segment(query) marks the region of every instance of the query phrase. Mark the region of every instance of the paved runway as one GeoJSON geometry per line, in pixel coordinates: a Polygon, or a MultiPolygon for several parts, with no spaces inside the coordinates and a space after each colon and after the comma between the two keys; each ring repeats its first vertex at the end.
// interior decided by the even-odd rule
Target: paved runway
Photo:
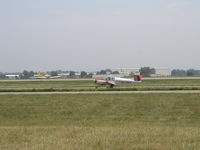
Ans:
{"type": "MultiPolygon", "coordinates": [[[[89,80],[94,81],[95,78],[84,79],[80,78],[81,79],[20,79],[12,80],[8,79],[4,80],[0,80],[0,82],[9,82],[16,81],[14,82],[19,81],[69,81],[84,80],[89,80]]],[[[168,79],[166,80],[171,79],[200,79],[200,77],[143,77],[143,80],[164,80],[168,79]]]]}
{"type": "Polygon", "coordinates": [[[166,93],[166,94],[173,93],[200,93],[200,90],[178,90],[176,91],[93,91],[89,92],[91,91],[77,92],[0,92],[0,95],[37,95],[54,94],[137,94],[139,93],[144,94],[159,93],[157,94],[166,93]]]}

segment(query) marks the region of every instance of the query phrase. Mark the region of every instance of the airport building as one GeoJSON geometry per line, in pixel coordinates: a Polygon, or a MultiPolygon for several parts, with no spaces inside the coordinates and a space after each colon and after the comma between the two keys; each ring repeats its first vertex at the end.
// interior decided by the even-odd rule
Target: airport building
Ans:
{"type": "MultiPolygon", "coordinates": [[[[135,75],[140,74],[140,69],[138,68],[133,69],[135,68],[127,68],[125,69],[112,69],[112,71],[117,71],[122,75],[127,76],[131,74],[129,73],[137,74],[135,75]]],[[[171,69],[159,68],[155,68],[156,72],[156,73],[151,76],[156,77],[167,77],[171,76],[171,71],[172,71],[171,69]]]]}
{"type": "MultiPolygon", "coordinates": [[[[124,76],[128,76],[132,73],[136,75],[140,74],[139,70],[141,69],[139,68],[128,68],[124,69],[112,69],[112,71],[117,71],[121,74],[120,75],[124,76]]],[[[171,76],[171,71],[172,71],[171,69],[161,68],[155,68],[156,73],[151,75],[153,76],[151,77],[167,77],[171,76]]]]}
{"type": "Polygon", "coordinates": [[[5,75],[7,79],[13,80],[18,79],[20,79],[20,75],[5,75]]]}
{"type": "MultiPolygon", "coordinates": [[[[112,72],[117,71],[120,73],[118,74],[112,74],[108,73],[105,75],[98,75],[94,74],[93,77],[94,78],[101,78],[106,76],[107,74],[107,76],[116,77],[126,77],[130,76],[130,74],[138,75],[140,74],[139,70],[141,69],[139,68],[122,68],[118,69],[111,69],[112,72]]],[[[172,71],[171,69],[159,68],[155,68],[156,72],[157,73],[150,75],[153,77],[167,77],[171,76],[171,71],[172,71]]]]}
{"type": "Polygon", "coordinates": [[[154,77],[167,77],[171,76],[171,71],[173,70],[169,69],[165,69],[159,68],[161,69],[156,69],[156,73],[151,76],[154,77]]]}
{"type": "Polygon", "coordinates": [[[66,72],[68,73],[62,73],[57,75],[61,77],[61,79],[73,78],[77,79],[75,78],[80,78],[80,72],[75,72],[75,75],[72,77],[70,77],[70,72],[66,72]]]}
{"type": "Polygon", "coordinates": [[[128,76],[132,73],[136,75],[140,74],[139,69],[135,68],[124,68],[126,69],[122,68],[124,69],[112,69],[112,72],[117,71],[118,71],[121,76],[128,76]]]}

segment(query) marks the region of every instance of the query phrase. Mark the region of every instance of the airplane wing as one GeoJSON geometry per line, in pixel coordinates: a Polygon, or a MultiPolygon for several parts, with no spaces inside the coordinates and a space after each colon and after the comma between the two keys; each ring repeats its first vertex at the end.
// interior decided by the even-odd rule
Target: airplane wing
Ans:
{"type": "Polygon", "coordinates": [[[115,81],[110,80],[106,82],[108,83],[106,84],[112,85],[116,85],[115,81]]]}

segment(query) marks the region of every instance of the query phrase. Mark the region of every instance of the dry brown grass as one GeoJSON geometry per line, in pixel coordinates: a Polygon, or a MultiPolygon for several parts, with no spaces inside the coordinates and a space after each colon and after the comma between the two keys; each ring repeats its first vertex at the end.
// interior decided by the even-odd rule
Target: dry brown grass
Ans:
{"type": "Polygon", "coordinates": [[[0,127],[0,150],[16,150],[18,149],[23,150],[117,150],[181,150],[199,150],[200,146],[200,127],[189,127],[167,126],[153,126],[149,124],[120,124],[119,126],[109,127],[82,127],[78,126],[42,127],[0,127]]]}

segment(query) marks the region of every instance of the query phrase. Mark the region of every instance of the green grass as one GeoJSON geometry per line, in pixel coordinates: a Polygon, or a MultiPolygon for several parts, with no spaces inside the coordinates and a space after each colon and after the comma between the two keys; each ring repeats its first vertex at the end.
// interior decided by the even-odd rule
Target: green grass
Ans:
{"type": "Polygon", "coordinates": [[[142,84],[138,84],[138,86],[200,86],[200,79],[154,79],[150,80],[143,80],[143,83],[142,84]]]}
{"type": "MultiPolygon", "coordinates": [[[[45,89],[54,88],[92,88],[94,87],[94,80],[61,80],[59,81],[55,80],[45,81],[47,80],[40,81],[34,80],[36,81],[1,81],[0,84],[0,89],[24,89],[41,88],[45,89]]],[[[127,87],[142,87],[146,88],[153,87],[167,87],[165,86],[172,87],[193,86],[200,86],[200,79],[168,79],[162,80],[158,79],[154,79],[152,80],[143,80],[142,83],[138,84],[131,85],[125,85],[127,87]]],[[[119,86],[120,87],[124,87],[124,85],[123,85],[119,86]]]]}
{"type": "Polygon", "coordinates": [[[39,150],[69,149],[82,150],[103,150],[101,149],[110,150],[120,149],[133,150],[177,150],[196,150],[200,149],[200,94],[107,94],[80,94],[72,95],[0,95],[0,149],[5,150],[27,149],[32,150],[36,149],[39,150]]]}
{"type": "Polygon", "coordinates": [[[144,87],[137,87],[133,88],[129,87],[125,88],[121,88],[117,87],[119,88],[77,88],[71,89],[67,88],[63,89],[52,88],[48,89],[16,89],[0,89],[0,92],[84,92],[107,91],[173,91],[178,90],[176,91],[185,90],[189,91],[192,90],[200,90],[200,87],[144,87]]]}
{"type": "Polygon", "coordinates": [[[46,80],[41,81],[40,79],[40,81],[34,80],[36,81],[1,81],[0,84],[0,89],[11,88],[15,88],[19,89],[24,88],[71,88],[88,87],[94,87],[94,83],[93,80],[59,80],[61,81],[54,80],[44,81],[46,80]]]}

